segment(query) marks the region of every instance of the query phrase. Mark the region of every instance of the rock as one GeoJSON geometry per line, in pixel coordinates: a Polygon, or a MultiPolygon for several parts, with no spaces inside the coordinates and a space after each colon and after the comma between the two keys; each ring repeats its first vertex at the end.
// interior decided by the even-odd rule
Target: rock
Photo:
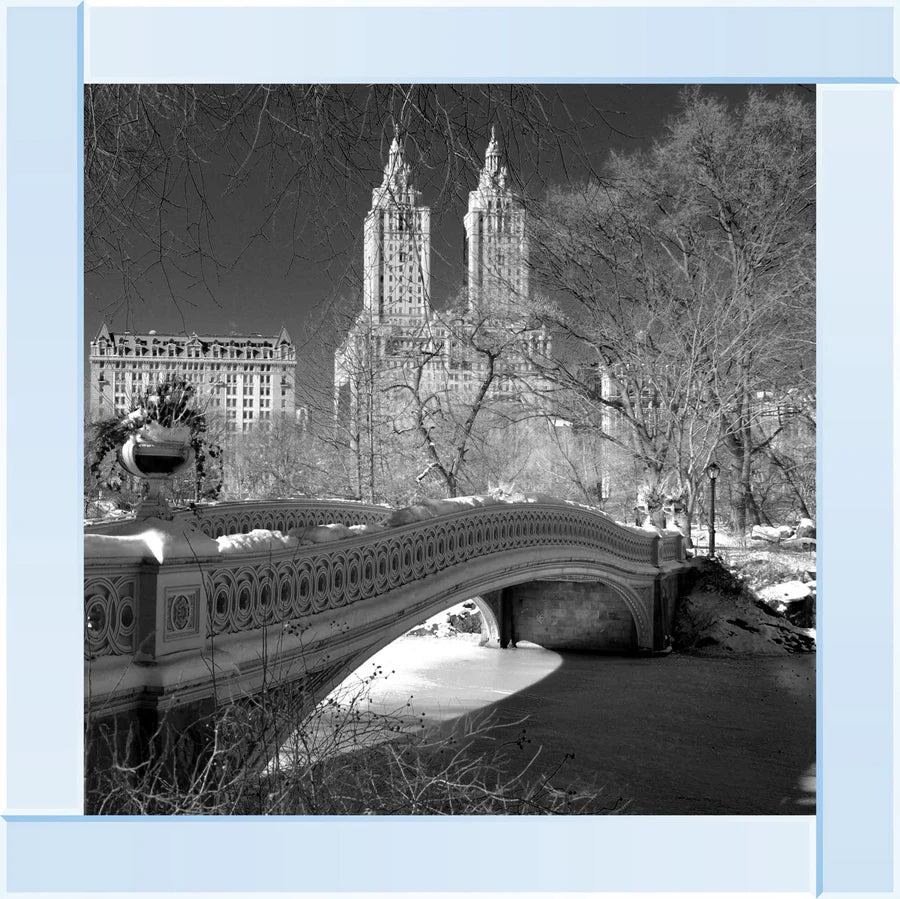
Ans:
{"type": "Polygon", "coordinates": [[[756,592],[760,599],[771,605],[774,601],[788,604],[806,600],[812,593],[808,585],[798,580],[794,580],[762,588],[756,592]]]}
{"type": "Polygon", "coordinates": [[[706,591],[701,588],[693,591],[680,602],[673,625],[673,637],[676,650],[703,651],[719,654],[724,652],[758,654],[769,654],[781,652],[815,652],[815,637],[763,603],[748,603],[746,597],[706,591]]]}
{"type": "Polygon", "coordinates": [[[756,592],[760,601],[798,627],[810,627],[815,625],[815,597],[810,585],[799,581],[790,581],[762,588],[756,592]]]}
{"type": "Polygon", "coordinates": [[[751,532],[751,539],[761,539],[770,542],[776,543],[791,536],[793,530],[786,526],[771,527],[760,525],[754,525],[751,532]]]}
{"type": "Polygon", "coordinates": [[[816,624],[816,597],[813,593],[800,608],[793,606],[788,613],[788,619],[797,626],[803,628],[815,628],[816,624]]]}
{"type": "Polygon", "coordinates": [[[810,518],[802,518],[799,523],[795,531],[794,536],[798,538],[802,538],[806,537],[811,538],[816,538],[816,525],[810,518]]]}
{"type": "Polygon", "coordinates": [[[803,537],[790,537],[781,541],[780,546],[799,551],[810,551],[816,549],[816,542],[815,538],[803,537]]]}

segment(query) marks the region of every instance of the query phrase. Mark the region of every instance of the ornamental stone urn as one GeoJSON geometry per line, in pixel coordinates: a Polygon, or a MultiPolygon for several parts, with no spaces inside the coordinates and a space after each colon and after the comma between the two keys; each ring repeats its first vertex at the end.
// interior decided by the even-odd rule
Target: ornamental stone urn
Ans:
{"type": "Polygon", "coordinates": [[[130,436],[120,450],[120,457],[123,467],[134,476],[148,481],[149,487],[148,493],[135,510],[136,519],[172,517],[167,503],[160,495],[160,488],[163,482],[185,469],[193,462],[194,454],[190,444],[190,427],[164,427],[155,422],[151,422],[141,428],[130,436]]]}

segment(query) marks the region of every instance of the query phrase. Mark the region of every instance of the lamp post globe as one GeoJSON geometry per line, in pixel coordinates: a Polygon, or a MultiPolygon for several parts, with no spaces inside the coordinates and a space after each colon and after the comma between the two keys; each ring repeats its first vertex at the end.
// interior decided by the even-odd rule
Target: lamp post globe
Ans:
{"type": "Polygon", "coordinates": [[[706,469],[706,473],[710,481],[710,506],[709,529],[709,548],[708,555],[711,557],[715,555],[715,509],[716,481],[720,472],[720,467],[716,462],[711,462],[706,469]]]}

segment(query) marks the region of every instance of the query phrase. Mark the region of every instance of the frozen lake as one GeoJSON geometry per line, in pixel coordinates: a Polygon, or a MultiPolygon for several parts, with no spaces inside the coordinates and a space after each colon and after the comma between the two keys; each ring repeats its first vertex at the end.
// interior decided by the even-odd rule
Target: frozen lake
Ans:
{"type": "Polygon", "coordinates": [[[721,656],[681,655],[647,658],[552,652],[529,644],[506,650],[478,646],[476,638],[402,637],[368,661],[357,673],[364,677],[380,665],[383,673],[370,687],[373,710],[423,716],[430,723],[446,722],[482,711],[491,711],[499,723],[523,720],[530,743],[525,750],[507,748],[513,766],[540,747],[540,768],[551,771],[569,752],[576,757],[565,762],[563,779],[599,784],[628,801],[627,812],[641,814],[813,814],[815,810],[815,655],[785,653],[775,656],[721,656]]]}

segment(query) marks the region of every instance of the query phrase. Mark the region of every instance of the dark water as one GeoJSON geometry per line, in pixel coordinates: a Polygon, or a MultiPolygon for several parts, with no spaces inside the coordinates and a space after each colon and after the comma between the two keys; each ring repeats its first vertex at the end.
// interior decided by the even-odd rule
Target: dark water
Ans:
{"type": "Polygon", "coordinates": [[[654,658],[617,657],[575,653],[556,653],[525,644],[514,650],[487,649],[465,640],[407,637],[395,642],[359,670],[368,675],[379,664],[384,673],[371,687],[375,707],[425,715],[429,722],[447,722],[490,711],[499,724],[515,724],[511,732],[527,731],[525,748],[506,748],[512,766],[522,765],[539,749],[537,770],[550,771],[563,764],[557,781],[603,786],[610,796],[627,800],[627,812],[638,814],[813,814],[815,810],[815,659],[814,655],[742,656],[721,657],[672,655],[654,658]]]}

